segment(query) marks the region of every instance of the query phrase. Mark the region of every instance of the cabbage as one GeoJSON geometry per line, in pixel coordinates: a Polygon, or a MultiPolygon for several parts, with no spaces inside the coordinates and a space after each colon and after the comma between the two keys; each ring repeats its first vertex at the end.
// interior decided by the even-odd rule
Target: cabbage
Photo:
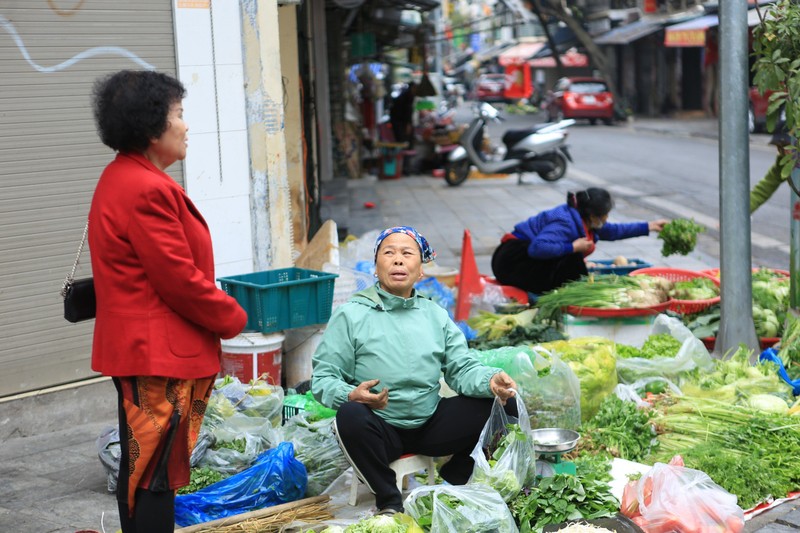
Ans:
{"type": "Polygon", "coordinates": [[[770,413],[785,414],[788,412],[789,408],[788,404],[782,399],[776,396],[769,394],[756,394],[749,397],[747,403],[749,407],[765,412],[770,413]]]}

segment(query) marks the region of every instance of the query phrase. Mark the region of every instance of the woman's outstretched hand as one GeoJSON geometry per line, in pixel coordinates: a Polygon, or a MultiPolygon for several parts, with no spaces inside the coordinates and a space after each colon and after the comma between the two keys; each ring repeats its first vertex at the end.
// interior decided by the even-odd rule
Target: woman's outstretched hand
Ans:
{"type": "Polygon", "coordinates": [[[666,219],[659,219],[652,221],[648,222],[648,228],[650,232],[654,231],[659,232],[663,229],[664,225],[670,221],[666,219]]]}
{"type": "Polygon", "coordinates": [[[501,371],[492,377],[489,384],[492,393],[499,398],[502,405],[505,405],[506,401],[515,395],[515,391],[517,388],[515,381],[506,373],[501,371]]]}
{"type": "Polygon", "coordinates": [[[388,388],[384,387],[380,393],[373,393],[370,389],[378,385],[381,380],[376,379],[363,382],[350,392],[347,400],[365,404],[372,409],[384,409],[388,403],[388,388]]]}

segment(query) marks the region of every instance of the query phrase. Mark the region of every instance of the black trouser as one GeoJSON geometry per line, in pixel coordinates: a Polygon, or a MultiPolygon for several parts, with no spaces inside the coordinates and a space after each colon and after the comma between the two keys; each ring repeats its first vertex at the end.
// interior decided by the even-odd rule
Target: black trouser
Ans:
{"type": "Polygon", "coordinates": [[[588,273],[582,254],[575,253],[552,259],[535,259],[530,257],[527,252],[528,242],[518,239],[511,239],[503,243],[494,251],[491,264],[492,270],[495,277],[500,284],[514,286],[535,294],[542,294],[558,288],[566,282],[577,280],[588,273]]]}
{"type": "MultiPolygon", "coordinates": [[[[452,454],[452,458],[439,470],[443,480],[455,485],[465,484],[472,474],[474,462],[470,455],[490,414],[494,399],[457,396],[450,398],[441,399],[433,415],[423,426],[413,429],[401,429],[387,423],[364,404],[348,401],[339,408],[336,417],[336,430],[341,445],[348,460],[376,497],[376,505],[379,510],[389,508],[403,512],[402,497],[396,486],[396,475],[387,465],[404,454],[413,453],[436,457],[446,456],[452,454]]],[[[513,416],[517,414],[515,401],[508,401],[505,411],[513,416]]]]}
{"type": "Polygon", "coordinates": [[[172,490],[160,492],[156,492],[145,489],[139,488],[136,491],[136,500],[133,516],[130,516],[127,502],[118,501],[121,529],[123,533],[174,533],[174,506],[175,494],[172,490]]]}

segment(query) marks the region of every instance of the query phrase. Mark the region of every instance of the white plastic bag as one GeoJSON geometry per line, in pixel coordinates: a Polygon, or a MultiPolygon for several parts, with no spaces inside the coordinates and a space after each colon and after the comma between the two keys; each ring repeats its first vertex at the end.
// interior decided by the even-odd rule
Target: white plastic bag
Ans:
{"type": "Polygon", "coordinates": [[[531,433],[525,406],[518,393],[510,401],[516,401],[519,419],[507,415],[498,398],[495,399],[490,416],[481,433],[479,440],[471,454],[475,464],[469,482],[489,485],[499,493],[504,501],[508,502],[519,494],[528,476],[532,456],[531,433]]]}
{"type": "Polygon", "coordinates": [[[666,377],[674,380],[679,374],[698,368],[709,370],[713,368],[713,360],[701,340],[694,336],[690,330],[677,319],[661,314],[656,317],[651,331],[651,335],[667,333],[682,343],[681,347],[675,357],[669,357],[649,359],[641,358],[618,358],[616,366],[618,377],[621,382],[629,384],[648,377],[666,377]]]}
{"type": "Polygon", "coordinates": [[[518,529],[507,505],[495,490],[485,485],[476,485],[456,486],[442,485],[418,487],[411,492],[404,502],[405,511],[424,529],[432,533],[518,533],[518,529]]]}

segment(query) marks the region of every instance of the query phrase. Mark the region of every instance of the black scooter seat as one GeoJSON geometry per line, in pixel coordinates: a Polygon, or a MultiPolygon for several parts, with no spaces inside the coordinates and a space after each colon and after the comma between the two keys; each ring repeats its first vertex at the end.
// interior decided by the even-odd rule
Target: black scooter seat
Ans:
{"type": "Polygon", "coordinates": [[[502,137],[502,142],[507,146],[512,146],[524,138],[550,125],[546,123],[545,124],[541,124],[525,129],[519,129],[507,130],[502,137]]]}

